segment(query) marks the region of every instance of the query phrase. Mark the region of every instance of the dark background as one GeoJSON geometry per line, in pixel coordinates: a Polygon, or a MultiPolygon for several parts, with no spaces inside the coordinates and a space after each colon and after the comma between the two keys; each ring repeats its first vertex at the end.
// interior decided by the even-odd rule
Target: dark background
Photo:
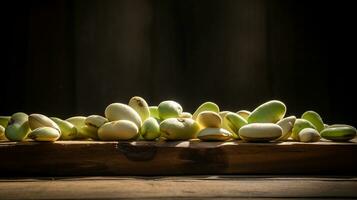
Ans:
{"type": "Polygon", "coordinates": [[[181,103],[185,110],[193,112],[196,107],[205,101],[214,101],[224,110],[254,109],[258,105],[270,99],[279,99],[285,102],[288,107],[288,114],[301,115],[304,111],[312,109],[320,113],[327,123],[348,123],[356,126],[355,79],[354,71],[356,52],[353,48],[352,41],[356,36],[351,32],[356,27],[353,5],[342,1],[331,1],[237,0],[199,0],[193,1],[171,0],[82,0],[69,1],[47,0],[45,1],[14,1],[2,3],[1,10],[2,35],[1,42],[1,78],[0,115],[9,115],[18,111],[43,113],[50,116],[68,117],[74,115],[103,114],[106,105],[113,102],[127,103],[131,96],[138,95],[143,97],[152,105],[157,105],[161,100],[172,99],[181,103]]]}

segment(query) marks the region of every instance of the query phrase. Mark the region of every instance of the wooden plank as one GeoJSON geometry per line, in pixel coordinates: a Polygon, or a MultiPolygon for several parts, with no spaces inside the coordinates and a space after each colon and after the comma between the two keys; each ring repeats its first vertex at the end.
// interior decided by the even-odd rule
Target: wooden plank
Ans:
{"type": "Polygon", "coordinates": [[[25,142],[0,142],[0,157],[2,161],[0,167],[0,176],[49,176],[92,175],[179,175],[202,174],[356,174],[357,159],[355,155],[357,151],[357,143],[338,143],[330,142],[304,143],[294,142],[272,143],[244,143],[240,141],[224,142],[196,142],[192,141],[162,142],[137,141],[129,142],[75,141],[60,141],[53,143],[43,143],[29,141],[25,142]]]}
{"type": "Polygon", "coordinates": [[[282,199],[283,198],[332,198],[336,199],[357,197],[357,181],[356,177],[257,177],[231,176],[197,176],[189,177],[185,176],[183,177],[84,177],[51,178],[39,179],[34,178],[26,179],[0,179],[0,199],[61,199],[125,199],[129,198],[136,199],[212,199],[255,198],[259,199],[276,198],[282,199]]]}

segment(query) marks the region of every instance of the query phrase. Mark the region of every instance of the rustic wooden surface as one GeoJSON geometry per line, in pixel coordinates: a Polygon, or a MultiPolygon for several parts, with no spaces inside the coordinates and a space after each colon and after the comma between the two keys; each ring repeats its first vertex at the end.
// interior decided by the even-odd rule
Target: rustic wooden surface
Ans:
{"type": "Polygon", "coordinates": [[[35,199],[40,200],[55,199],[59,200],[74,199],[233,199],[237,198],[264,199],[294,199],[298,198],[305,199],[357,199],[357,177],[345,177],[287,176],[285,177],[269,176],[186,176],[182,177],[58,177],[56,178],[50,177],[39,179],[34,178],[8,179],[0,179],[0,200],[22,200],[35,199]]]}
{"type": "Polygon", "coordinates": [[[192,142],[187,141],[171,142],[149,142],[145,141],[123,142],[77,141],[60,141],[52,143],[29,142],[0,142],[0,176],[80,176],[123,175],[192,175],[215,174],[321,174],[352,175],[356,174],[357,164],[357,145],[356,141],[348,143],[321,142],[313,143],[286,142],[282,143],[258,143],[226,142],[192,142]]]}

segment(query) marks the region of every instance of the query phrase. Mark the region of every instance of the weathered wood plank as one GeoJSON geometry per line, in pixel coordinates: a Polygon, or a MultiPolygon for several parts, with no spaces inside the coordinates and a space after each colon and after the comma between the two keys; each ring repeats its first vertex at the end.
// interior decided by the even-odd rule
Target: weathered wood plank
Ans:
{"type": "Polygon", "coordinates": [[[276,177],[259,177],[227,176],[223,177],[217,176],[201,176],[189,177],[185,176],[183,177],[91,177],[80,178],[70,177],[66,178],[26,179],[0,179],[0,199],[62,199],[125,199],[129,198],[136,199],[206,199],[261,198],[267,199],[272,198],[301,198],[305,199],[310,198],[332,198],[336,199],[357,197],[357,181],[355,177],[336,178],[332,177],[286,177],[282,178],[276,177]]]}
{"type": "Polygon", "coordinates": [[[41,143],[30,141],[26,142],[0,142],[0,149],[0,176],[44,176],[99,175],[179,175],[202,174],[340,174],[356,174],[357,160],[356,154],[357,150],[357,143],[336,143],[332,142],[304,143],[295,142],[273,143],[244,143],[239,141],[229,142],[195,142],[191,141],[167,142],[151,142],[145,141],[123,142],[77,141],[60,141],[53,143],[41,143]]]}

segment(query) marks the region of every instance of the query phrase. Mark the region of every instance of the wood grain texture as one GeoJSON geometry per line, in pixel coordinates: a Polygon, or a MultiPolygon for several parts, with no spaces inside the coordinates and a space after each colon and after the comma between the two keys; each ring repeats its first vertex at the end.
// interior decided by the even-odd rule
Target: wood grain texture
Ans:
{"type": "Polygon", "coordinates": [[[357,143],[344,143],[322,142],[308,144],[295,142],[269,143],[215,142],[191,142],[187,141],[169,142],[151,142],[145,141],[123,142],[63,141],[52,143],[41,143],[28,141],[19,143],[15,142],[0,142],[0,157],[2,161],[0,167],[0,176],[51,176],[106,175],[180,175],[203,174],[330,174],[356,174],[357,159],[355,155],[357,151],[357,143]]]}
{"type": "Polygon", "coordinates": [[[356,189],[357,185],[356,177],[269,177],[221,176],[182,176],[180,177],[66,177],[48,177],[40,179],[36,178],[23,179],[0,179],[0,199],[4,200],[11,199],[36,199],[40,200],[49,199],[59,199],[63,200],[68,199],[234,199],[238,198],[261,199],[287,199],[292,198],[313,199],[317,198],[330,199],[355,199],[357,195],[356,189]]]}

